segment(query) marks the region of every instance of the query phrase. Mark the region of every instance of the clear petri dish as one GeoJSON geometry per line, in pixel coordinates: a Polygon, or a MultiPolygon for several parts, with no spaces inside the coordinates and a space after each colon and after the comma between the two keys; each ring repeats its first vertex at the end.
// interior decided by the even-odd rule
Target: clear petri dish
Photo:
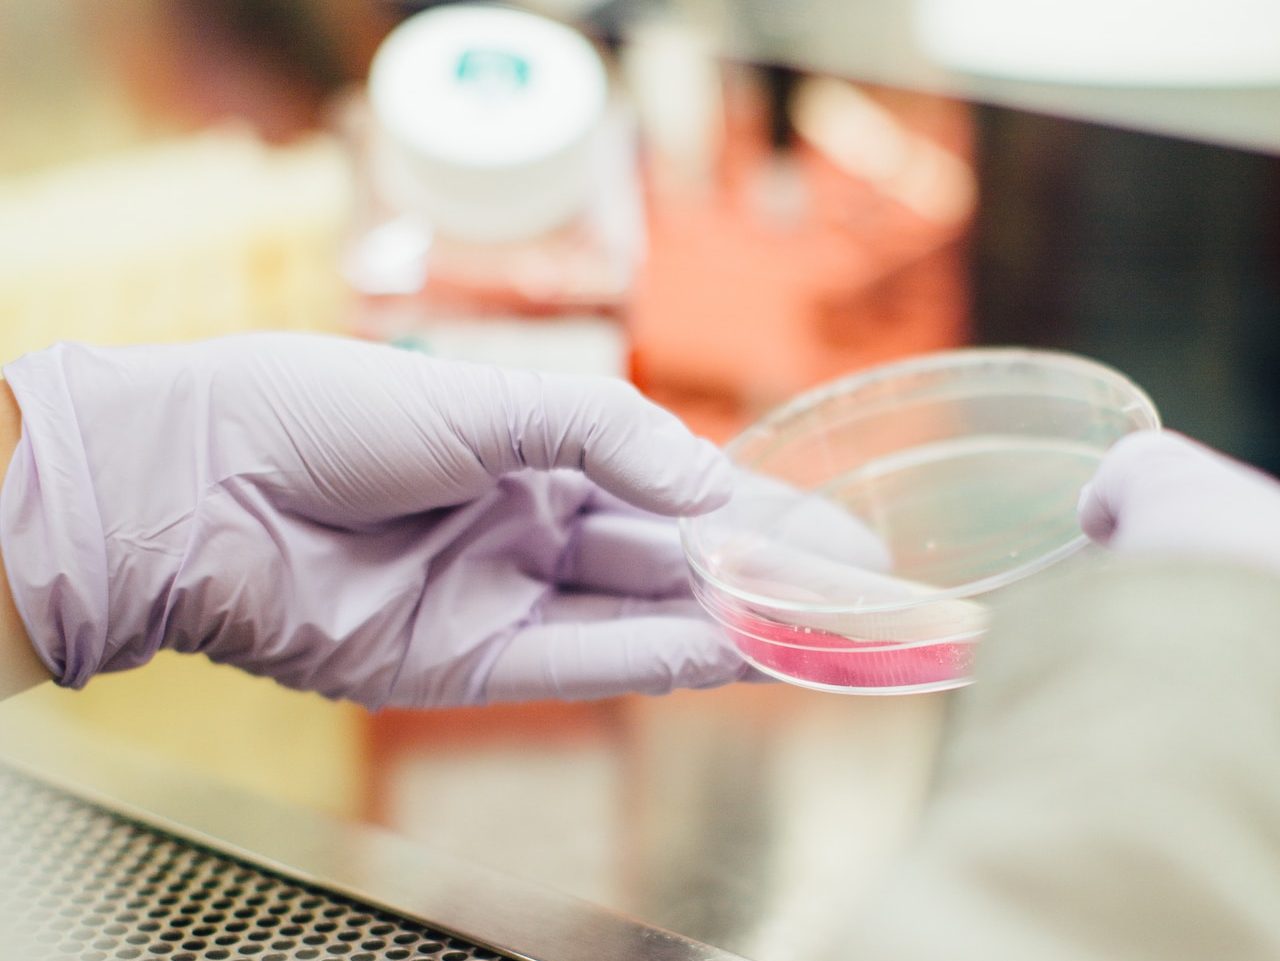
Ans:
{"type": "Polygon", "coordinates": [[[766,416],[728,444],[725,451],[740,471],[734,498],[724,508],[680,522],[696,596],[756,668],[794,684],[843,693],[886,694],[943,690],[967,683],[975,644],[986,629],[991,603],[1009,587],[1077,555],[1087,544],[1075,514],[1079,493],[1112,443],[1130,432],[1160,427],[1158,412],[1144,392],[1117,371],[1092,360],[1057,352],[1007,348],[973,348],[933,354],[875,368],[812,390],[766,416]]]}

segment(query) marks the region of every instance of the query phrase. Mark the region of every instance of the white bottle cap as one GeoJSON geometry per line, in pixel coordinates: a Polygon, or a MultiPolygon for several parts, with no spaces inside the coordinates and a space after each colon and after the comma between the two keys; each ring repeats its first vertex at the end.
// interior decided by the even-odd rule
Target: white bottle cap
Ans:
{"type": "Polygon", "coordinates": [[[385,142],[378,175],[398,200],[423,213],[440,233],[474,241],[501,241],[527,238],[562,225],[584,209],[592,183],[590,172],[595,136],[605,110],[608,84],[602,60],[587,39],[570,28],[537,15],[498,6],[459,4],[429,10],[407,19],[386,38],[373,61],[369,82],[370,102],[385,142]]]}

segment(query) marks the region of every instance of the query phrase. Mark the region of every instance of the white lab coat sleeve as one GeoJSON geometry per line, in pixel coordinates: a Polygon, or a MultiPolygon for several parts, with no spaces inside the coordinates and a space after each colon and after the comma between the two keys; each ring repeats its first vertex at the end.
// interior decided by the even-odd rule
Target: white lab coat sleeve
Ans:
{"type": "Polygon", "coordinates": [[[1274,961],[1280,957],[1280,579],[1257,571],[1180,563],[1115,563],[1040,589],[1003,610],[980,652],[976,684],[955,697],[930,801],[915,841],[841,944],[833,944],[828,957],[885,961],[1052,961],[1088,958],[1109,961],[1274,961]]]}

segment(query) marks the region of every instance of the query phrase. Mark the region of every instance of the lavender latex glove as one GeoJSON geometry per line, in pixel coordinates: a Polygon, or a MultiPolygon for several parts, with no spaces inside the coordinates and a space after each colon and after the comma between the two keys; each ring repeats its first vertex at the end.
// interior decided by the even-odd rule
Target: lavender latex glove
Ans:
{"type": "Polygon", "coordinates": [[[1081,495],[1079,515],[1084,532],[1092,539],[1122,553],[1157,553],[1229,560],[1280,571],[1280,481],[1171,431],[1146,431],[1128,436],[1114,445],[1081,495]]]}
{"type": "Polygon", "coordinates": [[[23,434],[0,496],[0,528],[13,594],[38,652],[61,684],[78,688],[98,673],[140,666],[161,647],[202,654],[295,687],[378,706],[442,706],[548,698],[574,699],[717,685],[745,675],[745,667],[690,597],[673,515],[707,511],[728,499],[731,473],[718,452],[625,384],[605,378],[571,378],[438,361],[390,348],[320,336],[248,335],[189,345],[108,349],[62,344],[4,368],[23,413],[23,434]]]}

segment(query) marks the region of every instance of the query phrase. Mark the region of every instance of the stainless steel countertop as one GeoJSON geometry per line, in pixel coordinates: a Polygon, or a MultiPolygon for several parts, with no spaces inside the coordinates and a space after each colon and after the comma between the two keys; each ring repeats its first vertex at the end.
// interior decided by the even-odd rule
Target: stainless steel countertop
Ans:
{"type": "Polygon", "coordinates": [[[408,793],[394,802],[420,815],[411,825],[414,841],[241,797],[187,772],[124,756],[87,732],[24,716],[21,699],[0,709],[0,755],[19,762],[237,850],[486,941],[544,958],[745,958],[779,961],[820,955],[853,914],[911,828],[926,785],[946,695],[857,699],[770,684],[654,698],[630,698],[587,708],[572,737],[526,731],[487,736],[469,747],[443,739],[414,756],[408,793]]]}

